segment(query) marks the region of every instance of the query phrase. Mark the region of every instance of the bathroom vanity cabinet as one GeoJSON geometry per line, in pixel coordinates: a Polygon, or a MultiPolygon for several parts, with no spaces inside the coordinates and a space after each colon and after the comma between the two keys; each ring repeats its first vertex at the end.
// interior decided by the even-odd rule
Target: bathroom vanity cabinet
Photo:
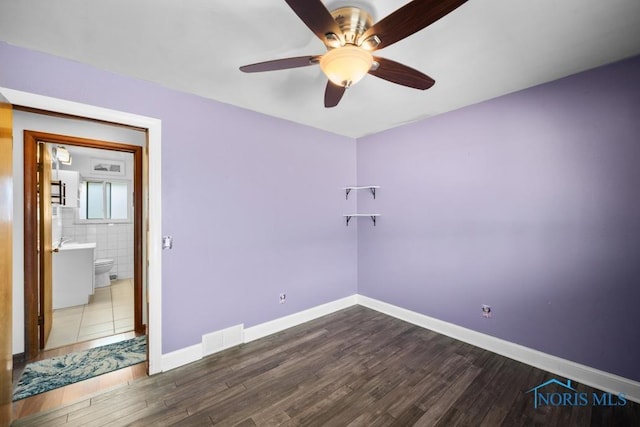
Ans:
{"type": "Polygon", "coordinates": [[[53,290],[53,310],[57,309],[87,304],[90,296],[94,293],[95,283],[94,267],[95,251],[96,243],[68,243],[57,249],[59,250],[53,253],[52,286],[53,290]]]}

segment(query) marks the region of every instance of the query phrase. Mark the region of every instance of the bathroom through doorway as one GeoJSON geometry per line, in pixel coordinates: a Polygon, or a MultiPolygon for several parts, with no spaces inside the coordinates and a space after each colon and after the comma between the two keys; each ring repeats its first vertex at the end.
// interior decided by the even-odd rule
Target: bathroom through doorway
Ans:
{"type": "Polygon", "coordinates": [[[24,130],[25,219],[24,234],[25,258],[25,360],[32,360],[43,350],[73,344],[70,340],[85,341],[132,330],[138,333],[145,333],[144,272],[143,268],[144,246],[142,227],[145,216],[143,174],[143,147],[115,142],[24,130]],[[48,176],[47,191],[38,191],[41,179],[48,176]]]}
{"type": "Polygon", "coordinates": [[[52,197],[52,292],[53,312],[52,327],[43,349],[48,350],[86,341],[133,331],[134,322],[133,185],[133,154],[128,152],[46,143],[45,147],[50,153],[52,168],[52,188],[56,190],[52,197]]]}

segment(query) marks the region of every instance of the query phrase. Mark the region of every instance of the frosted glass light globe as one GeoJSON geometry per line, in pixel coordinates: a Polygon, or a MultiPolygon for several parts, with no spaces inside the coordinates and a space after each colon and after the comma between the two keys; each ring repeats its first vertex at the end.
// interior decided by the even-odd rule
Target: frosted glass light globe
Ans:
{"type": "Polygon", "coordinates": [[[348,87],[358,82],[367,74],[371,67],[373,62],[373,57],[371,53],[359,47],[352,45],[345,46],[330,50],[320,59],[320,67],[329,80],[335,84],[341,86],[348,87]]]}

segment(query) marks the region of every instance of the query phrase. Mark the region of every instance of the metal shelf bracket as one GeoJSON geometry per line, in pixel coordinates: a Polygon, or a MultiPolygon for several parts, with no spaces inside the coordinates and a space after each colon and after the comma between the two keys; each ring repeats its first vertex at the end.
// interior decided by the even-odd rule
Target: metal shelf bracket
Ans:
{"type": "Polygon", "coordinates": [[[372,221],[374,226],[376,226],[377,216],[379,216],[379,214],[352,214],[354,215],[345,214],[344,216],[346,220],[346,226],[348,226],[350,221],[354,217],[363,217],[367,216],[371,218],[372,221]]]}
{"type": "Polygon", "coordinates": [[[345,196],[347,200],[349,195],[352,190],[356,190],[369,189],[372,194],[374,200],[376,197],[376,189],[381,187],[379,186],[364,186],[356,187],[358,186],[354,186],[350,187],[344,187],[345,192],[345,196]]]}

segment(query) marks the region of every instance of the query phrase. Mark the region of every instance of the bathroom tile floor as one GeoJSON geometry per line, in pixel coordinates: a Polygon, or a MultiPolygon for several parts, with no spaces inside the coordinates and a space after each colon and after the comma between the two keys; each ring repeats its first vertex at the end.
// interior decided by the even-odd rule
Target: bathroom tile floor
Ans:
{"type": "Polygon", "coordinates": [[[95,293],[91,296],[88,304],[84,305],[54,310],[52,329],[48,340],[45,349],[51,349],[79,342],[103,337],[134,330],[134,302],[133,279],[124,279],[111,282],[110,286],[95,289],[95,293]]]}

